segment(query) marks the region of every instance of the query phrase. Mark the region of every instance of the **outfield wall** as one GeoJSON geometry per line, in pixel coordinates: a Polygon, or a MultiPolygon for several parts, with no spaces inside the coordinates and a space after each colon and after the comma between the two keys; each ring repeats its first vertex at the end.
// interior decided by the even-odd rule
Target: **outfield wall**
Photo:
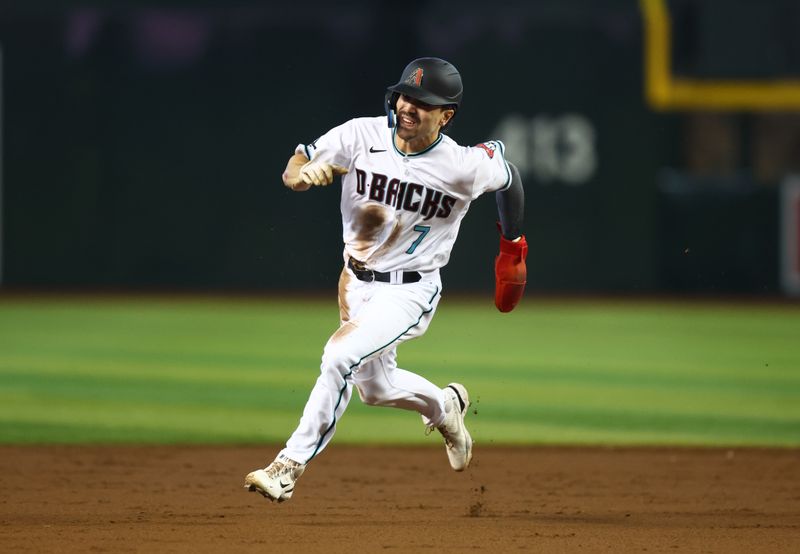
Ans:
{"type": "MultiPolygon", "coordinates": [[[[407,60],[420,55],[440,55],[458,65],[465,79],[464,105],[450,134],[461,143],[474,144],[489,138],[503,138],[526,183],[526,212],[531,289],[567,291],[631,291],[688,290],[774,292],[777,286],[776,236],[761,228],[746,240],[757,241],[756,257],[731,261],[728,251],[740,252],[735,243],[716,250],[679,280],[666,267],[671,257],[717,229],[716,219],[694,212],[689,242],[681,246],[667,230],[683,225],[684,212],[675,212],[659,187],[662,168],[682,165],[682,121],[679,113],[653,110],[646,102],[642,13],[637,2],[572,0],[490,6],[482,2],[463,2],[456,13],[444,2],[416,2],[398,8],[369,2],[272,7],[262,3],[225,8],[209,4],[152,7],[127,1],[108,7],[7,10],[0,22],[4,59],[4,284],[12,286],[99,286],[314,289],[334,285],[341,257],[338,203],[335,187],[296,195],[282,188],[279,177],[294,146],[353,116],[381,114],[384,86],[395,82],[407,60]],[[741,263],[766,267],[757,277],[736,273],[741,263]]],[[[450,289],[487,289],[492,286],[492,263],[496,247],[494,199],[481,198],[468,214],[445,277],[450,289]]],[[[770,221],[777,209],[774,190],[770,201],[739,204],[734,219],[770,221]]]]}

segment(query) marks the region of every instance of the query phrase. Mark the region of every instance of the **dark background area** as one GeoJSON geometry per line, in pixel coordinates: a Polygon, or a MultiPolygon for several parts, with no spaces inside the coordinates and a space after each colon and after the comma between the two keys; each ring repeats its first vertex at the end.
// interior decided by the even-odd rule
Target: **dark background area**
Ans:
{"type": "MultiPolygon", "coordinates": [[[[20,2],[0,6],[0,47],[2,51],[2,285],[9,288],[81,288],[301,290],[333,288],[341,262],[341,227],[336,186],[300,194],[285,190],[279,177],[297,142],[308,142],[351,117],[381,114],[385,86],[395,83],[407,61],[426,54],[446,58],[460,68],[465,86],[464,104],[449,135],[464,145],[498,137],[507,143],[509,159],[520,166],[526,188],[526,233],[529,243],[529,290],[573,292],[682,292],[779,294],[779,183],[800,166],[798,114],[654,112],[644,101],[643,19],[638,1],[548,0],[530,2],[301,3],[141,2],[90,3],[20,2]],[[785,156],[766,166],[759,151],[775,152],[772,135],[783,137],[785,156]]],[[[702,77],[792,78],[800,75],[797,33],[786,33],[787,21],[800,22],[794,2],[766,2],[759,30],[754,42],[773,37],[764,49],[737,57],[724,47],[752,17],[746,2],[728,2],[730,19],[712,17],[717,2],[669,2],[675,17],[675,71],[702,77]]],[[[449,290],[489,290],[493,285],[492,263],[497,248],[495,199],[485,196],[472,205],[443,278],[449,290]]]]}

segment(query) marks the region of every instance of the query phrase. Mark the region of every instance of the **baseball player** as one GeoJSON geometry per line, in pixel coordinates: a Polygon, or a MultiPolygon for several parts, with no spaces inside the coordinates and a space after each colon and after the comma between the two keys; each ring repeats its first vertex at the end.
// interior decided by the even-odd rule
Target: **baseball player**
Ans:
{"type": "Polygon", "coordinates": [[[341,325],[325,344],[319,376],[306,404],[298,426],[273,462],[245,476],[245,488],[278,502],[289,500],[306,465],[328,445],[349,402],[354,385],[362,401],[370,405],[399,408],[419,412],[429,431],[435,428],[443,435],[450,466],[456,471],[465,470],[471,461],[473,441],[463,421],[470,403],[468,391],[461,383],[451,383],[443,389],[417,374],[396,366],[397,345],[426,333],[441,296],[440,268],[447,264],[461,222],[473,200],[485,192],[496,192],[500,226],[500,252],[495,261],[497,308],[504,313],[514,308],[525,289],[527,243],[521,232],[525,196],[517,169],[505,159],[502,142],[488,141],[473,147],[462,147],[442,132],[460,109],[463,91],[461,76],[453,65],[439,58],[420,58],[407,65],[398,83],[388,88],[385,105],[389,124],[384,116],[356,118],[334,128],[310,143],[298,145],[283,174],[283,184],[295,191],[305,191],[314,186],[329,186],[341,174],[341,207],[344,248],[338,295],[341,325]]]}

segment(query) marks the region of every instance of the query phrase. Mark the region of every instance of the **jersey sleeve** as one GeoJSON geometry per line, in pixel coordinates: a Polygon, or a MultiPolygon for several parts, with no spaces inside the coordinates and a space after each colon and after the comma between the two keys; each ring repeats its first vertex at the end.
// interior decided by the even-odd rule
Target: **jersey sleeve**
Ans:
{"type": "Polygon", "coordinates": [[[351,120],[330,130],[318,138],[311,142],[306,144],[300,144],[295,148],[295,153],[304,155],[310,160],[316,160],[338,165],[349,168],[353,157],[354,132],[353,125],[353,121],[351,120]]]}
{"type": "Polygon", "coordinates": [[[477,197],[486,192],[504,190],[511,185],[511,172],[505,157],[505,146],[500,140],[490,140],[470,148],[470,155],[473,159],[474,165],[473,197],[477,197]]]}

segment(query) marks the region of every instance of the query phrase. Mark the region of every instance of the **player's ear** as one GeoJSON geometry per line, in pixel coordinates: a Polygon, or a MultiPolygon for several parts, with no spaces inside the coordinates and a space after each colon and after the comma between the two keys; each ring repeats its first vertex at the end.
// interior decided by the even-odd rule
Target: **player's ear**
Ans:
{"type": "Polygon", "coordinates": [[[441,127],[445,127],[449,122],[455,114],[455,110],[450,108],[442,109],[441,123],[441,127]]]}

